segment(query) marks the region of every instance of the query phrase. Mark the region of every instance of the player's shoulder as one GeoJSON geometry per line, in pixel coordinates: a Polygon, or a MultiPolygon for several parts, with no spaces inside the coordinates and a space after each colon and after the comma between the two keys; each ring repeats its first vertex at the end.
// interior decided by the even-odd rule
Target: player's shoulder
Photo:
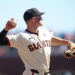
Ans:
{"type": "Polygon", "coordinates": [[[47,28],[41,27],[38,28],[39,32],[41,30],[47,30],[47,28]]]}
{"type": "Polygon", "coordinates": [[[21,32],[16,35],[23,38],[27,37],[26,38],[31,36],[25,31],[21,32]]]}
{"type": "Polygon", "coordinates": [[[53,31],[49,30],[46,28],[39,28],[38,31],[46,34],[48,33],[49,34],[53,34],[53,31]]]}

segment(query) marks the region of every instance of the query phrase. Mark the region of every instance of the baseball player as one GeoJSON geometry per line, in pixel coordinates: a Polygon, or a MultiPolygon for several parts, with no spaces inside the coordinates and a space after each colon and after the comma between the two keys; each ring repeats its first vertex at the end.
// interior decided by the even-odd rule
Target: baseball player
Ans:
{"type": "Polygon", "coordinates": [[[11,20],[10,20],[7,22],[5,27],[0,34],[0,45],[4,45],[11,46],[17,48],[19,54],[22,60],[25,65],[26,69],[23,73],[23,75],[50,75],[49,70],[50,59],[51,51],[51,45],[56,46],[64,45],[65,46],[71,46],[71,44],[72,42],[66,40],[53,36],[53,33],[48,31],[48,30],[44,28],[40,28],[39,30],[39,26],[42,26],[42,16],[44,13],[45,12],[40,12],[39,10],[35,8],[30,8],[32,9],[29,9],[25,12],[23,16],[25,21],[27,25],[27,27],[25,31],[14,35],[6,35],[8,31],[16,27],[15,23],[11,22],[11,20]]]}

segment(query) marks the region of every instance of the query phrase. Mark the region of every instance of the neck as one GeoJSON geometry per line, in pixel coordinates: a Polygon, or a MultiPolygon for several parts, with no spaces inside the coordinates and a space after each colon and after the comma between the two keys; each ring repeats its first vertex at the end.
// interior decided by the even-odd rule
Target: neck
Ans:
{"type": "Polygon", "coordinates": [[[37,28],[31,27],[27,27],[27,30],[34,33],[38,33],[38,32],[37,28]]]}
{"type": "Polygon", "coordinates": [[[37,26],[35,23],[28,21],[27,24],[27,30],[34,33],[38,33],[38,29],[37,31],[38,28],[38,24],[37,26]]]}

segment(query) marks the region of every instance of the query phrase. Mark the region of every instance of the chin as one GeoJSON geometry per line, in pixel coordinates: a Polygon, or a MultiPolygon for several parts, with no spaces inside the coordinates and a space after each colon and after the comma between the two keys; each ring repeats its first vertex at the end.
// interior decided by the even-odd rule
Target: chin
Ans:
{"type": "Polygon", "coordinates": [[[38,26],[42,26],[42,24],[38,24],[38,26]]]}
{"type": "Polygon", "coordinates": [[[44,24],[40,23],[39,22],[39,26],[42,26],[44,24]]]}
{"type": "Polygon", "coordinates": [[[40,24],[41,27],[43,24],[40,24]]]}

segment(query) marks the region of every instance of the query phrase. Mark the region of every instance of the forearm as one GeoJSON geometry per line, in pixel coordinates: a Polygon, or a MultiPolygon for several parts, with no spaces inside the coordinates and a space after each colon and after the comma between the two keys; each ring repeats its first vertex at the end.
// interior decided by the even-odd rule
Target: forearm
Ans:
{"type": "Polygon", "coordinates": [[[0,33],[0,45],[8,45],[8,40],[6,39],[6,35],[8,31],[6,31],[5,29],[1,31],[3,32],[0,33]]]}
{"type": "Polygon", "coordinates": [[[66,46],[70,46],[71,42],[67,40],[56,37],[53,36],[52,40],[51,41],[51,45],[54,46],[62,46],[60,45],[66,46]]]}

